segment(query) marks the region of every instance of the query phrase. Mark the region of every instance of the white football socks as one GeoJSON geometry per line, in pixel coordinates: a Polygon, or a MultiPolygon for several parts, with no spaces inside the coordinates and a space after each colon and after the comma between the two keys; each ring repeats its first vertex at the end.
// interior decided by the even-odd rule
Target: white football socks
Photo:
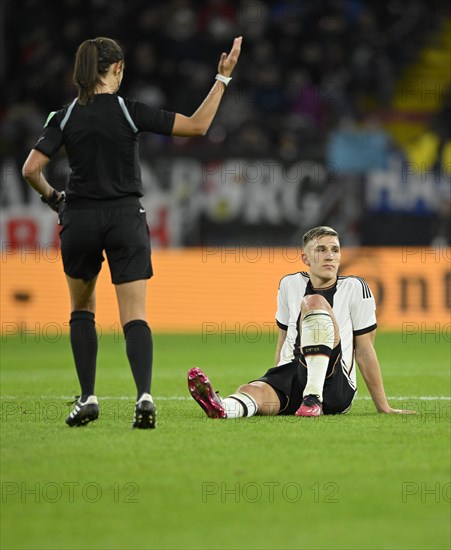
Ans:
{"type": "Polygon", "coordinates": [[[323,394],[323,389],[329,361],[332,352],[334,340],[334,327],[332,319],[329,313],[325,310],[318,309],[310,311],[305,315],[302,321],[301,344],[302,352],[305,358],[307,366],[307,383],[303,393],[304,397],[308,395],[316,395],[322,402],[323,394]]]}
{"type": "Polygon", "coordinates": [[[258,407],[256,401],[249,395],[243,392],[237,392],[221,400],[225,410],[227,414],[227,418],[231,418],[248,417],[255,415],[257,411],[258,407]]]}

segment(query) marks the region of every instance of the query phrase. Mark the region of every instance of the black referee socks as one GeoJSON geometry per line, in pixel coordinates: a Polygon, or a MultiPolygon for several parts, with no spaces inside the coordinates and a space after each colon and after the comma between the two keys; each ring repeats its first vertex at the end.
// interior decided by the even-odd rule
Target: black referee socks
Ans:
{"type": "Polygon", "coordinates": [[[125,324],[123,328],[126,342],[126,350],[137,389],[139,399],[143,393],[150,393],[152,371],[153,351],[153,344],[151,331],[146,321],[142,320],[132,320],[125,324]]]}
{"type": "MultiPolygon", "coordinates": [[[[98,341],[95,327],[94,314],[88,311],[81,310],[72,312],[70,320],[70,337],[76,369],[81,389],[81,401],[85,400],[89,396],[95,394],[94,388],[95,384],[97,351],[98,351],[98,341]]],[[[152,371],[153,349],[152,335],[146,320],[134,320],[127,323],[123,328],[126,342],[126,351],[138,392],[138,399],[144,393],[150,393],[152,371]]]]}
{"type": "Polygon", "coordinates": [[[88,311],[80,310],[71,313],[70,326],[70,339],[77,373],[81,388],[81,400],[83,401],[89,396],[95,394],[94,390],[96,370],[96,364],[98,345],[97,335],[95,327],[94,314],[88,311]]]}

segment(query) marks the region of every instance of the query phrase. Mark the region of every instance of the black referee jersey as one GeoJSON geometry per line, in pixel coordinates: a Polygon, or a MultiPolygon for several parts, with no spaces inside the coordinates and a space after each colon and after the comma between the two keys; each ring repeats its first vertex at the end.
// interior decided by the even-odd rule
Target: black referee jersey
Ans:
{"type": "Polygon", "coordinates": [[[116,94],[97,94],[85,105],[80,105],[77,99],[60,110],[49,114],[44,130],[33,148],[51,158],[64,144],[66,149],[71,171],[66,190],[66,201],[70,203],[82,199],[106,200],[129,196],[143,197],[143,193],[138,150],[138,137],[140,132],[147,131],[170,136],[174,123],[175,113],[158,109],[133,100],[124,99],[116,94]]]}

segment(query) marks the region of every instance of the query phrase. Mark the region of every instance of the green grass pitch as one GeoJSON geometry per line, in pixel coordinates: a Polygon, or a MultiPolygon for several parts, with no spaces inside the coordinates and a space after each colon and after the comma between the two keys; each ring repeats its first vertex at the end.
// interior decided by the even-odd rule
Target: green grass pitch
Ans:
{"type": "Polygon", "coordinates": [[[223,396],[233,391],[240,384],[261,375],[272,364],[276,341],[268,335],[244,336],[156,335],[153,392],[158,408],[158,429],[151,431],[131,431],[134,391],[123,342],[110,335],[100,337],[97,388],[102,417],[87,427],[69,429],[63,421],[71,408],[65,403],[78,390],[67,336],[53,339],[27,335],[3,338],[1,361],[1,549],[226,549],[441,549],[450,548],[450,344],[443,334],[409,336],[393,333],[379,334],[375,343],[383,369],[386,391],[393,406],[417,409],[417,416],[378,416],[360,378],[358,396],[350,413],[342,417],[302,418],[256,418],[227,421],[208,420],[186,390],[186,372],[192,365],[203,368],[223,396]]]}

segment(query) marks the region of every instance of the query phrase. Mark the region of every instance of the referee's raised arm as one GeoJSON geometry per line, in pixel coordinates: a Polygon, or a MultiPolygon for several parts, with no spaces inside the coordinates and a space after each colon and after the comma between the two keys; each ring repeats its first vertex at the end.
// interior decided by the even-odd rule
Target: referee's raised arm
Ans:
{"type": "Polygon", "coordinates": [[[189,117],[176,113],[172,131],[172,135],[184,137],[200,135],[205,135],[209,128],[213,120],[218,108],[224,92],[231,79],[231,74],[239,59],[241,48],[242,36],[235,38],[229,54],[222,52],[218,65],[218,73],[216,76],[216,81],[206,97],[194,114],[189,117]]]}

